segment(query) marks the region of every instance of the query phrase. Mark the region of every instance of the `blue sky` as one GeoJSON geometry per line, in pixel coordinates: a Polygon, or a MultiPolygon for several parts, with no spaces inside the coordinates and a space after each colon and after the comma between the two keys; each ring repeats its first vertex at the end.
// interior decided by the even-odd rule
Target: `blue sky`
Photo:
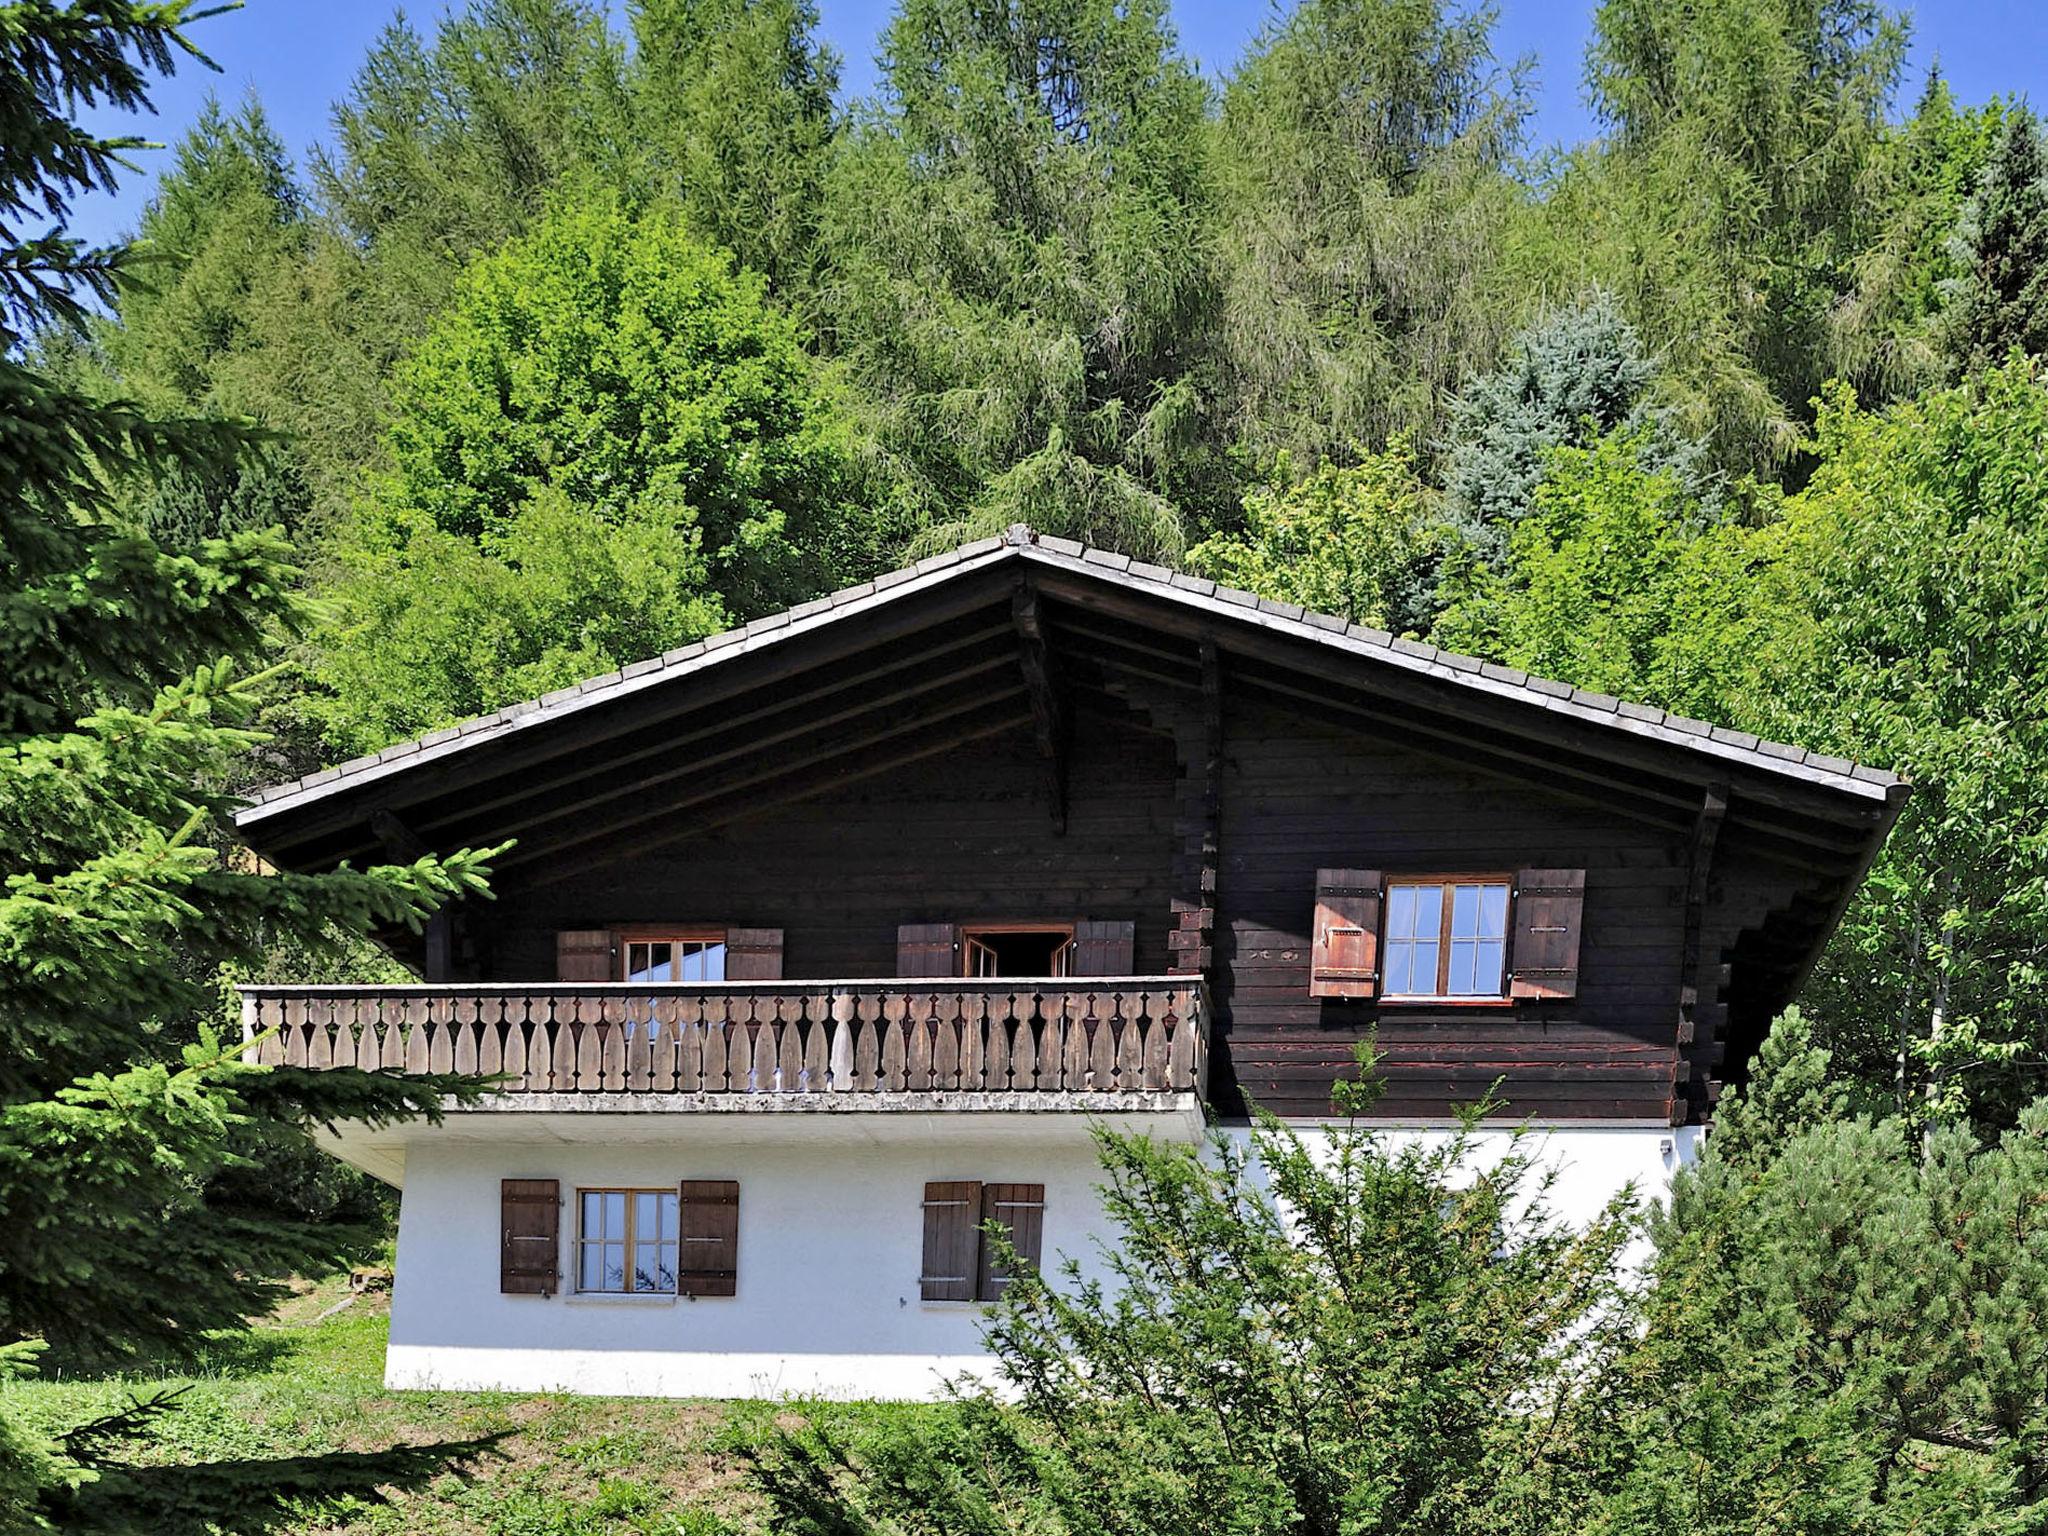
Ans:
{"type": "MultiPolygon", "coordinates": [[[[209,89],[230,100],[253,88],[288,144],[300,154],[325,135],[329,104],[345,90],[366,49],[394,12],[393,0],[249,0],[246,9],[201,23],[193,35],[222,68],[219,74],[191,67],[159,86],[157,118],[124,124],[104,115],[95,124],[169,142],[190,125],[209,89]]],[[[2041,0],[1924,0],[1911,8],[1915,47],[1904,94],[1910,103],[1936,56],[1963,100],[1976,101],[1995,93],[2025,93],[2038,107],[2048,100],[2048,4],[2041,0]]],[[[1581,65],[1595,0],[1499,0],[1498,50],[1503,59],[1529,55],[1536,61],[1534,139],[1539,144],[1578,139],[1590,126],[1581,88],[1581,65]]],[[[1212,75],[1225,72],[1269,14],[1266,4],[1218,0],[1174,0],[1174,15],[1185,47],[1212,75]]],[[[876,40],[894,0],[819,0],[825,35],[844,57],[846,90],[857,95],[873,85],[876,40]]],[[[146,174],[128,177],[116,194],[79,205],[73,232],[96,241],[133,227],[162,151],[139,155],[146,174]]],[[[447,8],[446,0],[415,0],[408,12],[423,28],[447,8]]]]}

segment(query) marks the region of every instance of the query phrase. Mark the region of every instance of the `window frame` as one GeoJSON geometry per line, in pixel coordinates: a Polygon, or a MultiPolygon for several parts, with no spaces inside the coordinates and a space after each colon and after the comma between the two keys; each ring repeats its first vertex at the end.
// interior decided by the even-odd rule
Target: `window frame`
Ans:
{"type": "MultiPolygon", "coordinates": [[[[617,954],[614,980],[625,981],[630,979],[630,949],[635,944],[667,943],[678,948],[671,969],[680,969],[680,946],[691,944],[716,944],[730,949],[730,926],[703,924],[641,924],[614,929],[617,954]]],[[[670,977],[663,981],[643,983],[649,985],[686,985],[679,977],[670,977]]],[[[721,971],[726,968],[722,958],[721,971]]]]}
{"type": "Polygon", "coordinates": [[[681,1251],[681,1199],[678,1185],[659,1186],[576,1186],[576,1223],[573,1238],[573,1296],[675,1299],[680,1293],[681,1251]],[[667,1246],[675,1249],[675,1262],[671,1267],[672,1286],[667,1289],[639,1290],[629,1283],[618,1290],[607,1287],[588,1288],[583,1284],[585,1252],[593,1245],[601,1250],[613,1242],[607,1231],[592,1239],[586,1233],[585,1213],[587,1196],[600,1196],[621,1195],[624,1202],[623,1273],[629,1280],[636,1272],[636,1253],[641,1245],[637,1233],[637,1196],[648,1195],[676,1202],[675,1233],[665,1241],[659,1231],[660,1207],[657,1203],[657,1233],[650,1246],[658,1251],[667,1246]]]}
{"type": "Polygon", "coordinates": [[[1381,1003],[1438,1007],[1500,1007],[1512,1004],[1516,877],[1512,871],[1488,870],[1388,874],[1382,881],[1378,966],[1383,983],[1380,996],[1381,1003]],[[1454,901],[1450,892],[1457,886],[1502,886],[1506,893],[1501,933],[1502,957],[1499,991],[1487,993],[1451,993],[1447,991],[1452,943],[1450,931],[1454,901]],[[1396,887],[1433,886],[1444,888],[1436,935],[1437,955],[1436,992],[1394,992],[1383,984],[1390,968],[1393,910],[1392,894],[1396,887]]]}
{"type": "Polygon", "coordinates": [[[973,968],[973,945],[980,936],[1023,933],[1061,933],[1066,937],[1058,955],[1064,959],[1065,968],[1054,972],[1054,976],[1062,979],[1071,976],[1078,950],[1077,922],[1069,921],[962,922],[955,925],[960,958],[960,976],[973,979],[977,974],[973,968]]]}

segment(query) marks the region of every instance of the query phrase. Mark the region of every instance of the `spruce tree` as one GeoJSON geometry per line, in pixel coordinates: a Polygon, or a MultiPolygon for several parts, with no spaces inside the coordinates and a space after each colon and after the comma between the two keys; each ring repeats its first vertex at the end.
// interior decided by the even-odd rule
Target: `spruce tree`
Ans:
{"type": "Polygon", "coordinates": [[[2048,353],[2048,163],[2039,122],[2023,107],[2008,112],[2002,135],[1983,170],[1980,188],[1964,209],[1953,247],[1965,271],[1953,288],[1950,350],[1965,371],[1999,365],[2015,350],[2031,356],[2048,353]]]}
{"type": "MultiPolygon", "coordinates": [[[[171,418],[76,391],[23,361],[32,332],[82,322],[91,303],[111,301],[138,263],[132,248],[87,249],[63,231],[78,194],[110,183],[129,141],[97,136],[70,117],[84,103],[146,108],[149,74],[198,55],[185,36],[190,0],[27,1],[0,9],[0,1371],[29,1370],[46,1340],[76,1357],[192,1347],[206,1330],[239,1326],[273,1279],[332,1245],[317,1232],[226,1196],[211,1180],[235,1160],[235,1140],[254,1126],[286,1130],[333,1117],[435,1114],[450,1083],[375,1075],[264,1070],[241,1063],[241,1041],[215,1029],[221,980],[280,940],[320,949],[336,936],[419,922],[445,900],[480,888],[485,866],[477,854],[314,877],[259,872],[224,847],[225,783],[257,739],[245,724],[265,681],[236,667],[274,627],[292,622],[295,574],[275,533],[245,530],[172,548],[135,532],[134,504],[166,473],[224,474],[252,443],[248,430],[214,421],[171,418]]],[[[32,1527],[48,1488],[88,1474],[60,1452],[0,1420],[0,1527],[32,1527]]]]}

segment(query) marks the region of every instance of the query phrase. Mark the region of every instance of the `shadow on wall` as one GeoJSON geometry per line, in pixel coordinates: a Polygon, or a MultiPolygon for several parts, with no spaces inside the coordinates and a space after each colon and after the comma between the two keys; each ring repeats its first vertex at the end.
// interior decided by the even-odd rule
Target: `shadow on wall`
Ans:
{"type": "Polygon", "coordinates": [[[340,1452],[271,1459],[226,1460],[195,1465],[132,1466],[110,1461],[96,1465],[100,1479],[60,1498],[47,1512],[59,1530],[106,1536],[246,1536],[302,1528],[326,1508],[388,1505],[394,1493],[415,1491],[448,1472],[467,1479],[475,1470],[472,1464],[492,1454],[505,1431],[483,1437],[362,1452],[340,1452]]]}

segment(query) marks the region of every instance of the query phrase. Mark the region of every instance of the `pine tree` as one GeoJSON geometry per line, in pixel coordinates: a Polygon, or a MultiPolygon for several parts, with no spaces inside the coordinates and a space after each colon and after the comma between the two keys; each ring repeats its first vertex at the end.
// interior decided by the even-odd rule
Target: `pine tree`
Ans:
{"type": "Polygon", "coordinates": [[[1949,322],[1951,354],[1965,371],[1998,366],[2014,349],[2031,356],[2048,353],[2048,160],[2039,123],[2029,111],[2017,107],[2007,113],[2002,135],[1983,170],[1981,185],[1963,211],[1953,249],[1965,272],[1954,284],[1949,322]]]}
{"type": "MultiPolygon", "coordinates": [[[[318,1118],[436,1113],[449,1082],[255,1069],[213,1027],[220,981],[280,937],[320,949],[335,935],[417,922],[446,900],[480,888],[485,866],[478,855],[315,877],[254,873],[222,848],[227,776],[257,739],[244,725],[262,685],[236,668],[273,626],[292,622],[295,575],[274,532],[242,531],[173,549],[135,533],[130,503],[165,473],[224,474],[251,443],[247,430],[215,421],[169,418],[76,391],[24,362],[27,333],[83,320],[90,302],[111,300],[137,260],[132,248],[82,249],[60,226],[80,190],[109,183],[124,142],[98,137],[68,117],[83,100],[146,107],[148,74],[196,53],[185,37],[188,1],[97,0],[90,6],[32,0],[0,10],[0,615],[0,1016],[0,1371],[23,1371],[46,1340],[78,1356],[191,1346],[205,1330],[238,1326],[270,1280],[332,1246],[321,1233],[229,1198],[212,1182],[249,1126],[288,1130],[318,1118]]],[[[0,1419],[0,1526],[34,1526],[43,1493],[88,1471],[0,1419]]]]}

